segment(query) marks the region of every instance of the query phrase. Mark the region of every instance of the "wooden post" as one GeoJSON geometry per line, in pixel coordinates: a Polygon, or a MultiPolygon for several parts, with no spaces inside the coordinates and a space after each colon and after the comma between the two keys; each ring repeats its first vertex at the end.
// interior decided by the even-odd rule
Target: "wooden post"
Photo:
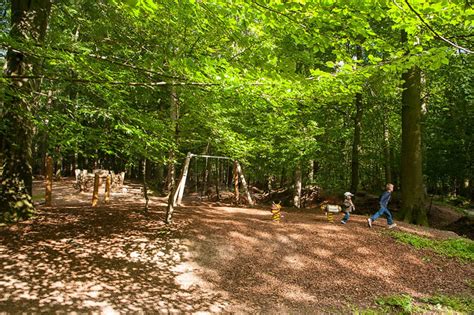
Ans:
{"type": "Polygon", "coordinates": [[[146,179],[147,167],[147,159],[145,158],[142,163],[143,184],[143,190],[145,201],[145,211],[148,211],[148,205],[149,201],[147,183],[146,179]]]}
{"type": "Polygon", "coordinates": [[[94,180],[94,184],[92,202],[92,207],[96,207],[98,203],[99,199],[99,192],[98,194],[99,188],[99,174],[97,173],[95,173],[94,180]]]}
{"type": "Polygon", "coordinates": [[[52,204],[52,191],[53,171],[53,160],[51,156],[48,156],[46,160],[46,171],[45,192],[45,206],[51,206],[52,204]]]}
{"type": "Polygon", "coordinates": [[[239,201],[240,196],[239,195],[239,178],[238,167],[238,163],[239,162],[235,161],[234,162],[233,174],[234,186],[235,202],[238,203],[239,201]]]}
{"type": "Polygon", "coordinates": [[[181,205],[182,198],[184,193],[185,184],[189,167],[190,161],[193,155],[192,153],[188,152],[183,168],[180,181],[178,187],[176,194],[173,205],[175,206],[177,205],[181,205]]]}
{"type": "Polygon", "coordinates": [[[235,161],[237,168],[238,174],[240,175],[240,179],[242,183],[243,189],[244,187],[244,192],[246,195],[249,205],[253,205],[253,201],[249,192],[247,184],[245,178],[243,174],[239,163],[237,162],[239,161],[235,161]]]}
{"type": "Polygon", "coordinates": [[[104,200],[107,205],[110,201],[110,197],[111,183],[111,176],[109,175],[107,175],[106,179],[105,192],[105,196],[104,200]]]}

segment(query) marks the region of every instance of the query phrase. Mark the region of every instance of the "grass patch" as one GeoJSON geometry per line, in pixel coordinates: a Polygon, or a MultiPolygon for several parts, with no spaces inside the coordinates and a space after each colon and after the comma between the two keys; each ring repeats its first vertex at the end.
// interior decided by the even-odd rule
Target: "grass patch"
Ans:
{"type": "Polygon", "coordinates": [[[470,297],[459,297],[439,295],[418,299],[406,294],[401,294],[377,298],[375,302],[379,306],[375,309],[365,310],[353,310],[353,314],[369,315],[370,314],[422,314],[428,313],[451,314],[455,312],[463,314],[474,314],[474,298],[470,297]]]}
{"type": "Polygon", "coordinates": [[[415,307],[413,303],[413,299],[411,296],[404,294],[400,295],[395,295],[376,299],[376,303],[382,307],[383,311],[395,311],[400,314],[411,314],[414,310],[415,307]]]}
{"type": "Polygon", "coordinates": [[[470,279],[466,279],[468,280],[465,280],[466,284],[473,289],[474,289],[474,280],[470,279]]]}
{"type": "Polygon", "coordinates": [[[413,246],[418,249],[425,248],[430,249],[437,253],[445,256],[458,258],[465,261],[474,261],[474,241],[466,238],[459,238],[443,240],[434,240],[427,238],[408,233],[400,232],[391,232],[392,237],[393,237],[399,241],[413,246]]]}
{"type": "Polygon", "coordinates": [[[462,312],[468,314],[474,314],[474,298],[470,297],[453,297],[440,295],[436,296],[420,299],[420,301],[430,305],[434,306],[439,309],[439,308],[446,309],[450,311],[462,312]]]}

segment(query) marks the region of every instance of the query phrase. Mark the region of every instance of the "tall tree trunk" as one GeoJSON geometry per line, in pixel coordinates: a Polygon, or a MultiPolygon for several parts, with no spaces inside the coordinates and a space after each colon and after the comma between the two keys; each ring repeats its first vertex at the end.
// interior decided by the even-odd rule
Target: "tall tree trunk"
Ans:
{"type": "MultiPolygon", "coordinates": [[[[361,125],[363,112],[362,95],[361,93],[357,93],[355,97],[355,106],[356,112],[354,118],[354,133],[352,146],[351,169],[351,182],[350,189],[353,193],[357,192],[359,184],[359,169],[360,167],[359,158],[361,143],[361,125]]],[[[357,44],[355,58],[357,60],[362,60],[362,47],[357,44]]]]}
{"type": "MultiPolygon", "coordinates": [[[[32,154],[33,120],[34,104],[28,102],[19,95],[29,95],[33,91],[38,89],[38,82],[34,80],[15,80],[14,77],[22,76],[30,74],[39,74],[39,63],[37,59],[31,56],[23,54],[15,50],[9,49],[6,58],[6,76],[13,79],[6,92],[8,96],[4,98],[4,110],[1,118],[2,124],[0,128],[2,143],[2,184],[0,190],[0,220],[20,219],[28,217],[30,213],[35,210],[31,199],[32,193],[32,154]]],[[[45,37],[48,19],[51,8],[51,0],[30,1],[26,0],[11,1],[11,29],[10,36],[19,42],[27,40],[31,42],[42,43],[45,37]]]]}
{"type": "Polygon", "coordinates": [[[362,94],[357,92],[355,102],[356,112],[354,118],[354,133],[352,147],[351,173],[351,185],[350,189],[353,193],[357,192],[359,184],[359,168],[360,164],[359,161],[359,157],[361,142],[361,124],[363,111],[362,108],[363,107],[362,102],[362,94]]]}
{"type": "Polygon", "coordinates": [[[424,196],[422,170],[421,124],[422,110],[421,97],[421,71],[418,67],[414,66],[402,75],[402,79],[404,80],[402,96],[402,137],[401,160],[401,176],[400,180],[401,188],[401,216],[404,221],[417,224],[424,225],[428,225],[427,212],[424,206],[424,196]]]}

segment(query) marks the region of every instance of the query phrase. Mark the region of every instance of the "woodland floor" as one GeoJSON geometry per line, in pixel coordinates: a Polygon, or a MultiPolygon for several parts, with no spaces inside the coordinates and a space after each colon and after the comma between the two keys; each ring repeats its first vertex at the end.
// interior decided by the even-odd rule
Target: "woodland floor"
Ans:
{"type": "MultiPolygon", "coordinates": [[[[366,216],[353,214],[347,225],[339,224],[340,216],[336,216],[335,223],[330,223],[319,210],[300,211],[284,209],[285,219],[279,223],[272,222],[269,207],[246,208],[201,201],[196,197],[185,199],[185,207],[175,208],[173,225],[164,226],[165,198],[152,197],[148,214],[142,212],[144,202],[138,187],[130,186],[126,193],[113,194],[111,204],[90,208],[91,193],[78,193],[73,189],[71,180],[62,180],[53,187],[53,207],[40,206],[38,214],[30,220],[0,228],[0,313],[129,313],[215,313],[222,312],[245,313],[345,313],[377,307],[375,300],[380,297],[398,294],[408,294],[414,297],[432,296],[437,294],[473,297],[474,264],[440,256],[428,250],[418,250],[394,240],[387,231],[385,218],[377,220],[371,230],[366,225],[366,216]]],[[[438,239],[456,237],[456,233],[398,223],[398,230],[438,239]]]]}

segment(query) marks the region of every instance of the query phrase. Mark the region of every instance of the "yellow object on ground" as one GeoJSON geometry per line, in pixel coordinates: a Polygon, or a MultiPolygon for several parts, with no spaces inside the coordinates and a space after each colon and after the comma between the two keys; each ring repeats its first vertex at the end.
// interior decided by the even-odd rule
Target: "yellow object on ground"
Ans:
{"type": "Polygon", "coordinates": [[[326,214],[328,222],[333,223],[334,221],[334,213],[338,213],[341,211],[341,207],[338,205],[331,205],[327,204],[325,207],[326,214]]]}
{"type": "Polygon", "coordinates": [[[281,206],[279,202],[278,204],[272,203],[271,211],[272,213],[272,220],[278,222],[281,220],[281,206]]]}

